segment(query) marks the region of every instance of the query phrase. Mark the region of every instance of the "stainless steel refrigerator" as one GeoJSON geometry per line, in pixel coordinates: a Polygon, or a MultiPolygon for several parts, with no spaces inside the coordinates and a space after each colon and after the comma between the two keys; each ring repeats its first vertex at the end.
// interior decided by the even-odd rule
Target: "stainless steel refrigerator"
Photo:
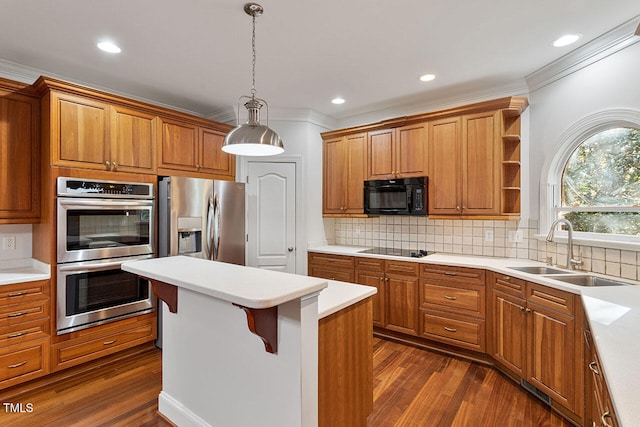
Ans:
{"type": "MultiPolygon", "coordinates": [[[[180,255],[190,256],[241,265],[245,265],[245,184],[236,182],[171,176],[160,178],[158,189],[158,253],[160,257],[180,255]]],[[[162,344],[161,311],[159,310],[158,339],[157,344],[159,348],[162,344]]]]}

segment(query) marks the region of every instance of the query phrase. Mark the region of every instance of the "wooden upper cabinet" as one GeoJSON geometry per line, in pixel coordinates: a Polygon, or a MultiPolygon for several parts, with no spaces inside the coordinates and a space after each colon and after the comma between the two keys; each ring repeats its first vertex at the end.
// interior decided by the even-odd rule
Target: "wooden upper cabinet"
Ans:
{"type": "Polygon", "coordinates": [[[499,117],[497,111],[466,116],[462,117],[462,214],[475,215],[500,215],[500,174],[501,170],[499,117]]]}
{"type": "Polygon", "coordinates": [[[368,132],[368,173],[367,179],[383,179],[428,176],[428,166],[427,157],[428,152],[427,145],[427,133],[425,124],[417,124],[397,128],[368,132]]]}
{"type": "Polygon", "coordinates": [[[323,215],[364,215],[364,201],[363,190],[366,177],[366,165],[367,141],[366,134],[360,134],[350,135],[340,138],[323,141],[323,215]]]}
{"type": "Polygon", "coordinates": [[[429,123],[429,157],[430,161],[429,188],[429,215],[452,215],[495,216],[500,215],[500,176],[501,170],[499,121],[498,112],[489,112],[440,120],[429,123]]]}
{"type": "Polygon", "coordinates": [[[105,170],[110,170],[110,158],[109,135],[109,104],[74,95],[64,93],[52,92],[50,100],[51,104],[51,122],[50,133],[52,154],[51,161],[52,165],[87,168],[105,170]]]}
{"type": "Polygon", "coordinates": [[[231,179],[235,179],[235,156],[226,153],[221,150],[225,140],[226,133],[213,129],[199,127],[199,133],[200,137],[199,152],[201,171],[211,173],[217,175],[223,175],[227,176],[231,179]]]}
{"type": "Polygon", "coordinates": [[[146,171],[152,174],[156,169],[155,161],[157,116],[140,112],[125,107],[113,106],[111,110],[111,144],[110,157],[113,170],[124,171],[146,171]]]}
{"type": "Polygon", "coordinates": [[[428,123],[428,129],[430,143],[428,147],[429,151],[428,212],[434,215],[443,215],[460,214],[461,204],[460,198],[461,190],[460,186],[461,172],[460,152],[461,124],[461,119],[455,117],[428,123]]]}
{"type": "Polygon", "coordinates": [[[0,173],[2,185],[0,185],[0,223],[29,223],[38,222],[40,211],[40,183],[39,132],[39,103],[37,98],[19,95],[3,90],[0,81],[0,173]]]}
{"type": "Polygon", "coordinates": [[[235,157],[226,153],[221,150],[226,133],[215,129],[199,126],[195,124],[161,117],[161,137],[159,161],[159,168],[190,172],[194,176],[226,178],[231,180],[235,179],[235,157]]]}

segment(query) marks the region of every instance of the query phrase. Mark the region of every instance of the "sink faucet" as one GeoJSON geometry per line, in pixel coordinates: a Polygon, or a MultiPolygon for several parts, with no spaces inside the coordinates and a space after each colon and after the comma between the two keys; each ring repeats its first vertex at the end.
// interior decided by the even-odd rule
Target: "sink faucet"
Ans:
{"type": "Polygon", "coordinates": [[[573,253],[573,229],[572,225],[569,220],[563,218],[559,218],[554,221],[547,236],[546,240],[552,243],[553,239],[554,233],[556,226],[560,223],[564,223],[567,227],[568,239],[567,260],[566,269],[575,269],[575,267],[583,265],[583,262],[581,258],[575,259],[573,253]]]}

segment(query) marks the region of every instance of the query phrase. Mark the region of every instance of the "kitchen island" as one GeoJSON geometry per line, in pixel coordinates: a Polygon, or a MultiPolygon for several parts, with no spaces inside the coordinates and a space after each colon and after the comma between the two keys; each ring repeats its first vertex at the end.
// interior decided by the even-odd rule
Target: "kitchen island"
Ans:
{"type": "Polygon", "coordinates": [[[331,407],[333,395],[361,394],[352,400],[360,403],[363,409],[357,412],[364,424],[372,403],[371,308],[370,296],[376,292],[373,288],[180,256],[124,263],[123,269],[151,280],[157,296],[168,304],[163,304],[163,388],[159,398],[159,412],[177,425],[243,426],[248,425],[277,426],[318,426],[319,419],[328,421],[331,413],[350,412],[331,407]],[[345,391],[341,383],[330,380],[341,375],[332,366],[342,369],[363,383],[345,391]],[[341,327],[353,327],[353,338],[345,341],[341,327]],[[346,359],[354,366],[342,366],[346,359]]]}

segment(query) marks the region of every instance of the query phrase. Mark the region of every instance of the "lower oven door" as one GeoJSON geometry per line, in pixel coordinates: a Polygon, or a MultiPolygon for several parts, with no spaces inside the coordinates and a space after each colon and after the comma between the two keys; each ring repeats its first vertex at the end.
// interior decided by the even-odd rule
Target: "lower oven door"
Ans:
{"type": "Polygon", "coordinates": [[[128,261],[152,258],[152,254],[138,257],[126,257],[113,259],[62,264],[57,266],[57,334],[59,335],[154,311],[155,301],[149,280],[145,280],[134,274],[121,270],[121,264],[128,261]]]}

